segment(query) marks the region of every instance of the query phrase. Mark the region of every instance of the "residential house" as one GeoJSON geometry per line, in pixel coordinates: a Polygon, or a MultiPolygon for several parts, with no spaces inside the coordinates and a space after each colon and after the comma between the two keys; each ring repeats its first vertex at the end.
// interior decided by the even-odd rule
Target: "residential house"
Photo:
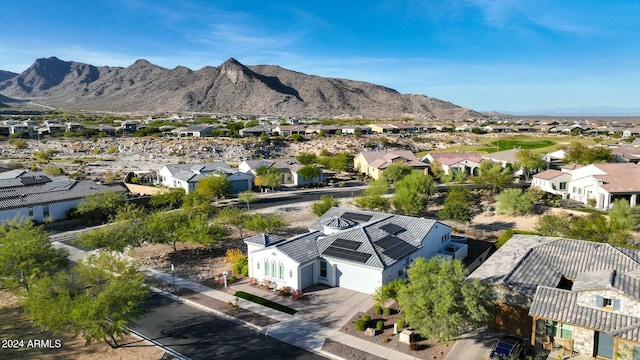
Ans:
{"type": "Polygon", "coordinates": [[[496,291],[499,304],[496,324],[502,324],[501,329],[529,337],[539,351],[544,346],[562,345],[570,349],[572,355],[583,355],[607,359],[632,359],[631,352],[640,347],[640,251],[632,249],[618,247],[608,244],[561,238],[526,235],[515,235],[468,277],[491,283],[496,291]]]}
{"type": "Polygon", "coordinates": [[[306,131],[306,130],[305,126],[299,125],[279,125],[271,131],[274,133],[276,133],[281,136],[289,136],[293,134],[305,135],[306,131]]]}
{"type": "Polygon", "coordinates": [[[601,163],[585,166],[571,171],[571,182],[568,184],[570,193],[569,198],[587,205],[591,202],[595,200],[595,207],[599,209],[608,210],[616,199],[626,199],[632,207],[638,204],[638,194],[640,194],[640,165],[632,163],[601,163]]]}
{"type": "Polygon", "coordinates": [[[116,135],[117,131],[117,128],[113,126],[104,124],[101,124],[97,126],[97,128],[98,130],[108,135],[116,135]]]}
{"type": "Polygon", "coordinates": [[[264,134],[269,135],[271,134],[272,130],[270,127],[261,125],[245,128],[239,130],[239,133],[241,137],[259,137],[264,134]]]}
{"type": "Polygon", "coordinates": [[[567,151],[561,149],[550,153],[544,154],[542,157],[546,164],[548,169],[560,169],[561,167],[564,163],[564,157],[566,156],[567,152],[567,151]]]}
{"type": "Polygon", "coordinates": [[[317,125],[313,126],[306,127],[305,134],[310,135],[322,133],[328,135],[333,135],[340,134],[341,132],[341,128],[337,126],[333,125],[317,125]]]}
{"type": "Polygon", "coordinates": [[[515,235],[468,277],[492,283],[498,296],[501,312],[497,314],[496,324],[503,324],[502,329],[530,337],[530,341],[536,348],[562,346],[572,355],[582,355],[604,359],[636,359],[640,350],[640,252],[635,249],[617,247],[609,244],[570,239],[527,235],[515,235]]]}
{"type": "Polygon", "coordinates": [[[571,174],[568,172],[550,169],[539,173],[534,174],[532,178],[531,187],[536,188],[552,194],[559,195],[564,199],[567,199],[569,195],[569,184],[571,180],[571,174]]]}
{"type": "Polygon", "coordinates": [[[386,124],[382,123],[384,124],[369,124],[368,127],[370,128],[373,133],[384,134],[396,133],[400,130],[397,127],[391,124],[386,124]]]}
{"type": "MultiPolygon", "coordinates": [[[[517,155],[522,149],[515,148],[486,154],[482,154],[481,158],[487,160],[500,163],[504,169],[508,164],[512,165],[518,163],[517,155]]],[[[524,170],[521,168],[515,170],[514,176],[519,177],[525,175],[524,170]]],[[[528,169],[529,174],[534,174],[542,169],[528,169]]]]}
{"type": "Polygon", "coordinates": [[[397,164],[409,166],[424,173],[426,173],[428,166],[429,165],[421,161],[410,151],[363,151],[354,158],[354,166],[355,170],[368,176],[374,179],[378,179],[382,178],[385,169],[392,164],[397,164]]]}
{"type": "Polygon", "coordinates": [[[341,132],[342,134],[346,134],[353,135],[359,132],[362,136],[363,135],[371,134],[372,132],[371,128],[369,126],[357,125],[345,125],[341,127],[341,132]]]}
{"type": "Polygon", "coordinates": [[[80,123],[79,123],[70,122],[65,124],[67,128],[67,131],[80,131],[85,129],[84,125],[80,123]]]}
{"type": "Polygon", "coordinates": [[[623,130],[622,135],[623,137],[640,136],[640,127],[631,127],[633,128],[628,128],[623,130]]]}
{"type": "Polygon", "coordinates": [[[6,222],[16,218],[27,218],[35,222],[40,223],[51,220],[63,220],[67,218],[68,211],[75,207],[87,196],[93,194],[98,194],[110,191],[126,192],[125,188],[119,185],[115,186],[106,186],[87,180],[70,180],[65,177],[59,177],[51,178],[40,172],[30,172],[23,170],[12,170],[0,173],[0,222],[6,222]]]}
{"type": "Polygon", "coordinates": [[[448,153],[430,153],[423,157],[421,160],[432,166],[434,162],[440,164],[445,174],[448,174],[452,171],[460,171],[467,175],[478,175],[479,171],[479,167],[482,159],[478,153],[472,152],[464,152],[448,153]]]}
{"type": "Polygon", "coordinates": [[[323,182],[325,181],[325,175],[321,166],[319,167],[320,171],[319,177],[315,179],[305,179],[297,172],[304,167],[299,161],[294,158],[286,158],[284,159],[276,159],[270,160],[266,159],[258,160],[247,160],[240,162],[238,170],[256,177],[256,170],[260,167],[275,168],[281,175],[282,185],[287,186],[303,186],[323,182]]]}
{"type": "Polygon", "coordinates": [[[269,282],[274,289],[288,286],[294,289],[304,289],[315,284],[322,284],[334,287],[340,287],[371,294],[379,287],[399,278],[404,278],[408,268],[416,258],[438,256],[461,259],[467,256],[468,249],[465,243],[451,241],[451,228],[437,220],[340,208],[332,208],[309,227],[310,232],[285,239],[277,235],[261,234],[246,239],[249,268],[249,276],[261,282],[269,282]]]}
{"type": "Polygon", "coordinates": [[[209,124],[199,124],[183,128],[175,129],[173,132],[179,137],[209,137],[213,136],[213,133],[216,128],[209,124]]]}
{"type": "Polygon", "coordinates": [[[120,125],[120,129],[121,131],[130,132],[134,132],[138,130],[138,123],[134,121],[122,121],[120,125]]]}
{"type": "Polygon", "coordinates": [[[631,162],[636,164],[640,163],[640,148],[630,145],[624,145],[619,147],[611,149],[614,156],[616,162],[631,162]]]}
{"type": "Polygon", "coordinates": [[[193,164],[171,164],[163,166],[158,173],[158,182],[163,186],[171,188],[183,188],[187,194],[194,191],[199,181],[209,176],[223,176],[228,180],[231,186],[231,192],[235,193],[252,189],[253,177],[249,174],[244,173],[222,161],[214,161],[216,162],[193,164]]]}

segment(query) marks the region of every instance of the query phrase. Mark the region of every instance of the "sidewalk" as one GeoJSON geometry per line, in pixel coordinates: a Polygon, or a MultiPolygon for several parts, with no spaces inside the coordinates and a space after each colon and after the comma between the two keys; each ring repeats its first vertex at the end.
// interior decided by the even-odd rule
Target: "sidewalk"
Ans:
{"type": "MultiPolygon", "coordinates": [[[[279,322],[265,327],[260,327],[220,312],[194,300],[185,299],[169,293],[164,294],[187,304],[254,328],[267,335],[279,340],[319,354],[327,358],[338,359],[343,358],[321,350],[327,338],[371,354],[388,359],[397,360],[413,360],[417,358],[353,336],[340,332],[340,327],[357,313],[368,309],[374,304],[370,296],[363,293],[349,292],[344,300],[350,306],[340,306],[341,304],[325,304],[318,295],[311,303],[300,303],[284,298],[278,298],[270,299],[296,309],[298,313],[291,315],[242,299],[238,299],[238,305],[248,311],[277,320],[279,322]]],[[[226,303],[230,302],[235,303],[236,297],[230,293],[214,289],[171,274],[147,268],[142,268],[147,274],[168,284],[187,289],[226,303]]],[[[81,259],[90,253],[54,240],[53,246],[67,248],[70,252],[74,261],[81,259]]],[[[232,284],[230,289],[256,293],[254,289],[245,284],[232,284]]],[[[344,290],[337,288],[328,289],[328,298],[344,290]]],[[[269,294],[256,294],[269,299],[269,294]]]]}

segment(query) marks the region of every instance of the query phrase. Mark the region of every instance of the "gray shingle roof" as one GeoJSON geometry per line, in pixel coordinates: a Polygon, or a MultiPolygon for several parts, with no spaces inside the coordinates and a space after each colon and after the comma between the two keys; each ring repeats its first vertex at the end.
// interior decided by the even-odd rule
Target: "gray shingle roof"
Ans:
{"type": "Polygon", "coordinates": [[[592,328],[625,339],[636,341],[640,338],[640,318],[603,310],[593,307],[580,306],[577,302],[578,296],[577,292],[543,286],[540,286],[537,290],[531,307],[529,313],[531,315],[584,327],[592,328]]]}
{"type": "Polygon", "coordinates": [[[285,238],[281,236],[263,233],[244,239],[245,242],[247,242],[264,246],[270,246],[276,244],[285,240],[285,238]]]}
{"type": "MultiPolygon", "coordinates": [[[[502,280],[504,284],[532,298],[538,285],[556,287],[562,276],[575,280],[581,273],[616,270],[617,274],[621,274],[640,269],[640,263],[636,260],[638,255],[628,256],[629,251],[607,244],[560,238],[551,241],[529,249],[526,255],[513,267],[511,272],[502,280]]],[[[620,283],[620,286],[627,286],[627,283],[620,283]]]]}
{"type": "Polygon", "coordinates": [[[233,168],[223,161],[214,161],[216,162],[193,164],[168,164],[166,166],[174,178],[187,182],[196,183],[204,177],[214,174],[223,174],[230,175],[239,172],[237,168],[233,168]]]}
{"type": "MultiPolygon", "coordinates": [[[[309,260],[312,255],[333,258],[322,253],[338,239],[353,241],[357,244],[357,248],[352,250],[371,255],[365,262],[354,262],[360,265],[382,268],[388,267],[403,259],[407,254],[398,259],[385,255],[384,248],[375,243],[391,234],[381,228],[389,224],[393,224],[405,230],[393,235],[397,240],[408,244],[417,249],[422,247],[422,241],[435,225],[448,226],[434,220],[414,217],[348,209],[334,207],[330,209],[309,228],[313,232],[301,236],[297,236],[275,245],[279,249],[296,261],[300,262],[309,260]],[[344,224],[350,223],[352,226],[341,231],[324,236],[322,232],[327,224],[332,224],[338,219],[344,219],[345,213],[350,213],[371,218],[361,222],[349,219],[344,224]],[[309,249],[313,244],[315,251],[309,249]],[[314,237],[313,243],[309,240],[314,237]]],[[[248,242],[264,244],[264,240],[255,237],[244,240],[248,242]]],[[[339,256],[340,261],[350,261],[339,256]]]]}
{"type": "Polygon", "coordinates": [[[38,185],[26,186],[0,190],[0,209],[22,208],[42,204],[46,204],[82,198],[88,195],[113,191],[125,192],[127,190],[121,186],[108,186],[95,183],[91,181],[56,181],[38,185]]]}

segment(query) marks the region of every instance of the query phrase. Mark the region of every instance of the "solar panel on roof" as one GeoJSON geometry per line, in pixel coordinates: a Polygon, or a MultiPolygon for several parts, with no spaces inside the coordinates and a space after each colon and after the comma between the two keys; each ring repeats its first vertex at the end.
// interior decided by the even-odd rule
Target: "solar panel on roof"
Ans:
{"type": "Polygon", "coordinates": [[[332,246],[351,250],[355,250],[359,247],[361,243],[360,242],[344,239],[338,238],[330,245],[332,246]]]}
{"type": "Polygon", "coordinates": [[[372,217],[372,215],[358,213],[350,212],[344,212],[341,217],[345,218],[346,219],[355,221],[360,223],[369,221],[372,217]]]}
{"type": "Polygon", "coordinates": [[[371,254],[340,248],[332,246],[330,246],[325,250],[323,251],[323,255],[329,256],[341,259],[363,263],[364,263],[370,258],[371,254]]]}
{"type": "Polygon", "coordinates": [[[417,248],[412,245],[411,245],[407,243],[403,242],[391,248],[384,251],[383,250],[383,254],[384,254],[391,258],[395,260],[398,260],[402,258],[412,252],[417,248]]]}
{"type": "Polygon", "coordinates": [[[398,225],[393,223],[389,223],[382,226],[380,226],[380,229],[388,233],[388,234],[395,235],[406,231],[406,229],[398,225]]]}
{"type": "Polygon", "coordinates": [[[387,235],[387,236],[381,239],[376,241],[375,244],[376,245],[386,250],[396,246],[400,243],[404,243],[402,240],[396,237],[391,235],[387,235]]]}

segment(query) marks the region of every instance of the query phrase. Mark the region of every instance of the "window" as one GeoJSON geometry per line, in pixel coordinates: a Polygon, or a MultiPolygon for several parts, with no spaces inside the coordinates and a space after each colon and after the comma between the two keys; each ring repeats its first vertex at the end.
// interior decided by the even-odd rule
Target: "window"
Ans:
{"type": "Polygon", "coordinates": [[[49,207],[48,205],[44,205],[43,208],[43,217],[45,218],[49,217],[49,207]]]}
{"type": "Polygon", "coordinates": [[[567,183],[565,182],[560,182],[559,185],[559,189],[562,190],[566,190],[567,188],[567,183]]]}
{"type": "Polygon", "coordinates": [[[327,278],[327,263],[325,260],[321,260],[320,263],[320,277],[323,278],[327,278]]]}
{"type": "Polygon", "coordinates": [[[278,277],[277,276],[277,269],[275,261],[272,261],[272,266],[271,270],[272,272],[271,276],[274,278],[278,277]]]}
{"type": "Polygon", "coordinates": [[[270,275],[269,272],[269,263],[266,259],[265,261],[264,268],[265,274],[264,272],[265,276],[269,276],[270,275]]]}
{"type": "Polygon", "coordinates": [[[545,326],[546,324],[546,329],[545,333],[550,336],[553,337],[555,337],[557,333],[557,327],[558,323],[554,321],[547,320],[545,326]]]}
{"type": "Polygon", "coordinates": [[[34,215],[34,212],[32,207],[31,207],[29,208],[28,209],[28,216],[31,217],[34,215]]]}
{"type": "Polygon", "coordinates": [[[620,308],[620,299],[605,298],[601,296],[597,296],[596,299],[596,306],[607,308],[609,310],[619,310],[620,308]]]}
{"type": "Polygon", "coordinates": [[[573,334],[574,326],[569,324],[561,324],[560,335],[561,338],[567,339],[571,339],[573,338],[573,334]]]}
{"type": "Polygon", "coordinates": [[[279,278],[280,280],[284,280],[285,276],[285,270],[284,265],[285,264],[281,263],[279,265],[279,278]]]}

